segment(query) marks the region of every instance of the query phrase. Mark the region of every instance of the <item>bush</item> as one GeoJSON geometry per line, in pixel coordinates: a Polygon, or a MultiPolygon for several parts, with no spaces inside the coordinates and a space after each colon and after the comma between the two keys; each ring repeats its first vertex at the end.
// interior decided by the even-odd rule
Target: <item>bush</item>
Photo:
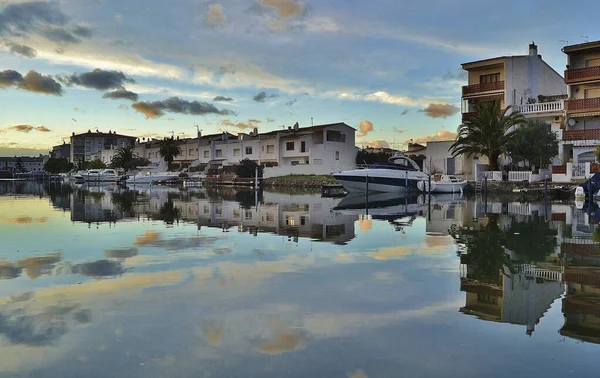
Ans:
{"type": "Polygon", "coordinates": [[[255,174],[256,168],[259,168],[259,177],[262,177],[262,169],[260,169],[258,165],[255,161],[248,159],[243,159],[236,167],[236,173],[237,177],[242,178],[254,178],[255,174]]]}
{"type": "Polygon", "coordinates": [[[187,178],[190,176],[187,173],[183,172],[179,174],[178,177],[181,178],[187,178]]]}

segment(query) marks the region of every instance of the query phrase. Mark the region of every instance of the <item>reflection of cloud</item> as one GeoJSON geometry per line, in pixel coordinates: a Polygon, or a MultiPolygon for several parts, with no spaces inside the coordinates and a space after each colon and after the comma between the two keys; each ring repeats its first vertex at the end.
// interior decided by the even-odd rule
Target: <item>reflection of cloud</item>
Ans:
{"type": "Polygon", "coordinates": [[[154,244],[161,238],[160,233],[154,230],[147,230],[144,234],[137,236],[134,245],[139,246],[146,246],[154,244]]]}
{"type": "Polygon", "coordinates": [[[375,252],[371,252],[367,254],[369,256],[377,260],[385,260],[396,259],[404,257],[410,255],[412,252],[412,248],[405,246],[397,246],[395,247],[390,247],[382,248],[375,252]]]}
{"type": "Polygon", "coordinates": [[[129,247],[131,248],[113,249],[104,250],[104,255],[108,258],[115,258],[124,259],[133,257],[137,255],[138,253],[138,248],[134,247],[129,247]]]}
{"type": "Polygon", "coordinates": [[[359,219],[359,229],[363,232],[367,232],[372,229],[373,223],[373,222],[368,216],[362,215],[361,215],[359,219]]]}
{"type": "Polygon", "coordinates": [[[27,216],[20,216],[22,217],[9,218],[5,218],[3,219],[4,223],[11,224],[15,224],[19,225],[32,223],[33,219],[31,217],[27,216]]]}
{"type": "Polygon", "coordinates": [[[304,337],[301,335],[291,330],[286,330],[276,334],[268,340],[261,342],[258,346],[260,350],[264,353],[273,355],[287,352],[295,350],[301,348],[304,344],[304,337]]]}
{"type": "Polygon", "coordinates": [[[220,346],[221,344],[223,335],[225,331],[224,327],[220,324],[211,324],[207,326],[203,327],[203,332],[206,339],[209,344],[213,346],[220,346]]]}
{"type": "Polygon", "coordinates": [[[61,253],[55,253],[48,255],[44,256],[34,257],[23,259],[17,262],[18,267],[24,269],[30,279],[35,279],[39,277],[44,269],[50,270],[57,263],[61,260],[61,253]]]}
{"type": "Polygon", "coordinates": [[[16,278],[20,275],[22,270],[14,264],[9,262],[4,262],[0,261],[0,279],[12,279],[16,278]]]}
{"type": "Polygon", "coordinates": [[[451,245],[455,244],[454,243],[453,239],[449,236],[443,235],[445,236],[439,236],[427,235],[424,240],[425,246],[429,248],[444,247],[451,245]]]}
{"type": "Polygon", "coordinates": [[[68,331],[64,316],[74,310],[74,306],[52,306],[47,308],[43,313],[34,315],[28,315],[24,314],[19,310],[15,310],[5,313],[0,313],[0,335],[7,339],[10,344],[19,344],[31,346],[45,346],[53,344],[68,331]]]}
{"type": "Polygon", "coordinates": [[[36,223],[46,223],[48,219],[47,217],[38,217],[36,221],[38,222],[36,223]]]}

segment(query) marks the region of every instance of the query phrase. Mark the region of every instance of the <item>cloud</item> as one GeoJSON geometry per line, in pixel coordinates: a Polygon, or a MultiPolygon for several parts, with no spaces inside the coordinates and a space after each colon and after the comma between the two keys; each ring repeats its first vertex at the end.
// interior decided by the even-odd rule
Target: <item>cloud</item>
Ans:
{"type": "Polygon", "coordinates": [[[356,136],[361,137],[365,136],[374,129],[373,124],[373,123],[367,120],[362,120],[359,125],[359,132],[356,136]]]}
{"type": "Polygon", "coordinates": [[[204,22],[207,26],[214,27],[225,26],[227,19],[223,11],[222,5],[218,4],[210,4],[207,13],[205,17],[204,22]]]}
{"type": "Polygon", "coordinates": [[[138,100],[138,94],[127,90],[126,88],[122,87],[120,87],[120,88],[111,92],[106,92],[103,96],[103,98],[116,99],[127,99],[135,102],[136,101],[138,100]]]}
{"type": "Polygon", "coordinates": [[[400,115],[402,116],[408,114],[410,110],[408,109],[404,109],[401,113],[400,115]]]}
{"type": "Polygon", "coordinates": [[[0,35],[21,35],[52,26],[61,26],[66,25],[69,19],[66,15],[62,13],[56,4],[52,2],[40,2],[31,2],[15,4],[9,4],[5,6],[0,11],[0,35]]]}
{"type": "Polygon", "coordinates": [[[275,119],[274,119],[267,117],[266,120],[267,123],[270,123],[275,122],[275,119]]]}
{"type": "Polygon", "coordinates": [[[279,18],[295,18],[303,14],[305,7],[304,3],[293,0],[260,0],[260,4],[265,7],[269,8],[274,9],[275,15],[279,18]]]}
{"type": "Polygon", "coordinates": [[[91,28],[85,25],[77,25],[72,29],[72,33],[81,37],[86,38],[91,38],[93,34],[93,32],[91,28]]]}
{"type": "Polygon", "coordinates": [[[426,106],[432,103],[443,101],[443,98],[435,98],[429,97],[417,98],[401,95],[394,95],[384,91],[378,91],[364,95],[350,92],[332,93],[339,99],[351,100],[370,101],[379,102],[387,104],[409,106],[413,107],[420,106],[426,106]]]}
{"type": "Polygon", "coordinates": [[[118,89],[122,88],[123,84],[128,83],[135,83],[135,80],[126,76],[123,72],[114,70],[107,71],[100,69],[94,69],[93,71],[80,74],[79,73],[75,73],[70,76],[62,76],[58,79],[66,85],[76,85],[99,90],[118,89]]]}
{"type": "Polygon", "coordinates": [[[221,128],[225,128],[229,127],[236,128],[243,131],[244,130],[258,128],[261,121],[256,119],[250,119],[245,122],[231,122],[233,121],[226,119],[228,120],[223,120],[218,122],[218,123],[221,128]]]}
{"type": "Polygon", "coordinates": [[[445,81],[454,81],[458,80],[462,81],[466,81],[468,77],[468,72],[462,69],[458,69],[453,71],[449,71],[441,77],[445,81]]]}
{"type": "Polygon", "coordinates": [[[0,88],[3,88],[15,85],[23,81],[23,76],[18,72],[17,71],[8,69],[9,70],[0,71],[0,88]]]}
{"type": "Polygon", "coordinates": [[[389,148],[390,146],[388,142],[384,140],[371,140],[367,141],[361,141],[357,143],[363,146],[363,147],[382,148],[389,148]]]}
{"type": "Polygon", "coordinates": [[[227,97],[219,95],[220,96],[215,96],[213,99],[213,101],[222,102],[232,102],[234,99],[230,97],[227,97]]]}
{"type": "Polygon", "coordinates": [[[396,132],[401,134],[405,132],[407,130],[396,128],[398,127],[393,127],[393,130],[396,132]]]}
{"type": "Polygon", "coordinates": [[[23,45],[9,41],[5,41],[1,44],[6,48],[12,53],[23,56],[24,57],[31,58],[35,58],[37,54],[37,52],[35,49],[25,45],[23,45]]]}
{"type": "Polygon", "coordinates": [[[424,112],[428,117],[435,118],[441,118],[445,119],[458,113],[461,110],[457,106],[449,104],[430,104],[425,108],[418,112],[424,112]]]}
{"type": "Polygon", "coordinates": [[[275,94],[267,94],[266,92],[262,91],[261,91],[253,97],[253,101],[258,102],[266,102],[264,101],[268,98],[273,98],[278,96],[275,94]]]}
{"type": "Polygon", "coordinates": [[[427,136],[409,140],[405,141],[405,144],[412,143],[417,143],[422,144],[431,141],[447,141],[456,139],[457,133],[445,130],[441,130],[431,136],[427,136]]]}
{"type": "Polygon", "coordinates": [[[288,106],[291,106],[295,104],[297,101],[297,99],[293,99],[289,101],[285,104],[288,106]]]}
{"type": "Polygon", "coordinates": [[[42,75],[31,69],[24,77],[22,81],[18,84],[18,88],[23,90],[40,93],[56,95],[62,95],[62,86],[51,77],[42,75]]]}
{"type": "Polygon", "coordinates": [[[78,43],[82,41],[77,37],[70,31],[64,28],[60,27],[50,27],[52,28],[47,28],[42,31],[42,34],[48,39],[55,42],[60,43],[78,43]]]}
{"type": "Polygon", "coordinates": [[[44,126],[39,126],[35,128],[37,131],[42,132],[51,132],[51,130],[44,126]]]}
{"type": "Polygon", "coordinates": [[[137,102],[131,105],[135,110],[145,115],[147,119],[152,118],[158,118],[162,116],[167,112],[195,115],[204,115],[208,114],[225,115],[236,115],[233,111],[225,109],[218,110],[214,105],[206,102],[192,101],[184,100],[178,97],[171,97],[163,101],[145,102],[137,102]]]}

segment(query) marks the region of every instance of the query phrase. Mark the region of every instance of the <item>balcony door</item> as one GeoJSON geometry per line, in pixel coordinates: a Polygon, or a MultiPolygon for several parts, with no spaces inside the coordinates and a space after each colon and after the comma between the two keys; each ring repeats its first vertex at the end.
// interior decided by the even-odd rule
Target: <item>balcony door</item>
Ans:
{"type": "Polygon", "coordinates": [[[591,89],[586,89],[585,92],[585,97],[586,99],[593,98],[600,98],[600,88],[595,88],[591,89]]]}

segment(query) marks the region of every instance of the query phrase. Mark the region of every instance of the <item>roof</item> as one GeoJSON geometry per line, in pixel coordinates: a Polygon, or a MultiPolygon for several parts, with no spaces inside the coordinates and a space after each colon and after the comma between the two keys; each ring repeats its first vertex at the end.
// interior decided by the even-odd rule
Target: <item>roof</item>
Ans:
{"type": "Polygon", "coordinates": [[[356,129],[350,126],[343,122],[339,122],[335,123],[325,124],[298,128],[298,130],[291,129],[286,129],[276,130],[268,132],[263,133],[259,133],[259,135],[268,135],[281,133],[294,132],[298,132],[317,131],[322,130],[328,127],[337,126],[344,126],[356,131],[356,129]]]}
{"type": "Polygon", "coordinates": [[[116,132],[112,132],[107,133],[101,132],[93,132],[88,130],[88,132],[84,133],[76,134],[72,134],[71,138],[72,137],[104,137],[109,138],[107,137],[116,138],[122,138],[137,139],[137,137],[133,136],[129,136],[120,134],[116,134],[116,132]]]}
{"type": "Polygon", "coordinates": [[[580,52],[592,50],[600,50],[600,41],[591,41],[593,42],[580,43],[582,44],[569,45],[562,48],[562,52],[566,54],[577,52],[580,52]]]}
{"type": "Polygon", "coordinates": [[[480,60],[463,63],[462,62],[461,67],[466,70],[470,68],[477,68],[481,66],[486,66],[493,65],[502,64],[504,60],[508,58],[519,57],[525,57],[528,55],[519,55],[517,56],[502,56],[491,58],[480,60]]]}

